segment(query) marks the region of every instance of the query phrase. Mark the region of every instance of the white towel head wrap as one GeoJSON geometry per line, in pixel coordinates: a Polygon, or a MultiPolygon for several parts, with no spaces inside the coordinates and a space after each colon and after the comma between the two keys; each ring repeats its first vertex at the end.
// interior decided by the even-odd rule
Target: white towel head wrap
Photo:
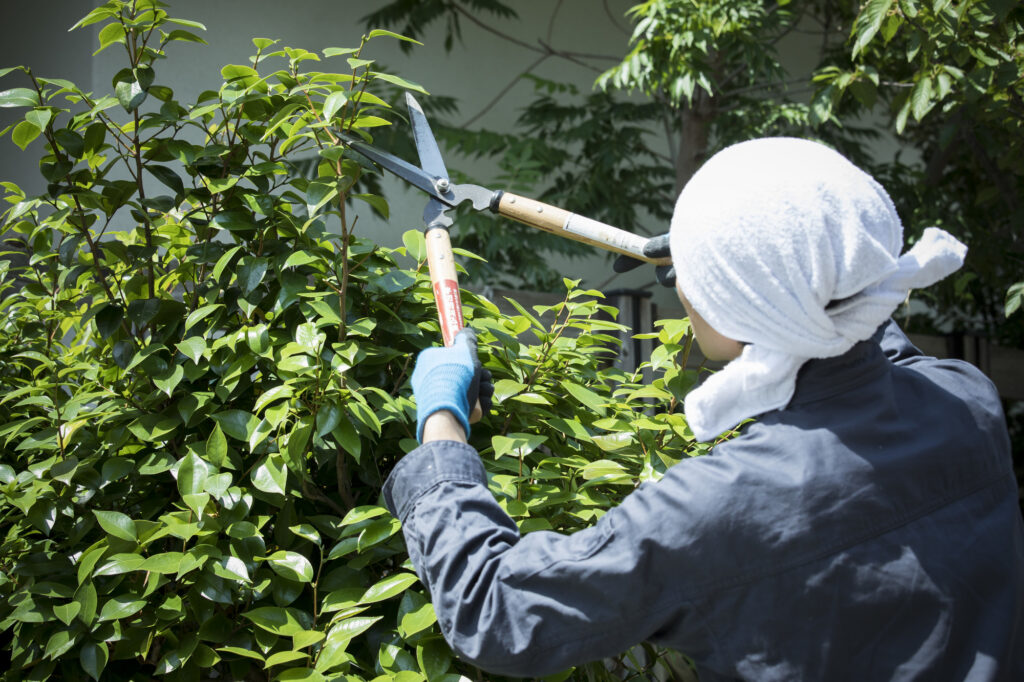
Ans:
{"type": "Polygon", "coordinates": [[[819,143],[791,138],[768,138],[736,144],[715,155],[693,176],[678,198],[671,224],[670,247],[679,287],[697,313],[722,335],[746,343],[742,354],[688,395],[684,406],[691,428],[699,440],[708,440],[746,419],[787,405],[795,390],[797,371],[808,359],[841,356],[857,342],[869,338],[907,296],[910,289],[931,285],[961,267],[967,247],[939,228],[927,228],[919,241],[902,257],[903,228],[889,196],[877,182],[838,153],[819,143]]]}

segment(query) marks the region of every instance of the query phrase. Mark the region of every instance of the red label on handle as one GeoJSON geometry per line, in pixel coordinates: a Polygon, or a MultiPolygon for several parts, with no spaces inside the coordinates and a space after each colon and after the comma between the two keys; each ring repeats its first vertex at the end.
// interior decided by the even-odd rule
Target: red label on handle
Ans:
{"type": "Polygon", "coordinates": [[[447,279],[435,282],[433,286],[434,294],[439,316],[444,345],[449,346],[453,343],[455,335],[464,327],[458,283],[453,280],[447,279]]]}

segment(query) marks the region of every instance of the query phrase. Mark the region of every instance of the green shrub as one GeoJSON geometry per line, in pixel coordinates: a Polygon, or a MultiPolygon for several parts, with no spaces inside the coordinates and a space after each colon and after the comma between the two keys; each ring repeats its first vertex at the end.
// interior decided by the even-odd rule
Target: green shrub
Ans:
{"type": "MultiPolygon", "coordinates": [[[[440,338],[420,233],[412,230],[395,249],[353,235],[353,199],[387,215],[384,197],[365,191],[364,169],[341,144],[341,134],[367,136],[391,117],[380,86],[418,87],[373,69],[365,45],[393,34],[373,30],[356,49],[323,49],[323,58],[348,59],[344,73],[320,72],[321,55],[256,38],[252,63],[223,67],[224,84],[186,108],[158,79],[167,42],[199,40],[196,22],[171,18],[158,2],[116,0],[93,10],[79,25],[101,22],[100,47],[123,46],[129,61],[113,78],[114,96],[94,96],[63,80],[31,76],[32,86],[0,92],[0,105],[26,107],[24,119],[8,130],[17,145],[43,144],[40,170],[49,184],[44,195],[30,196],[6,182],[6,257],[0,261],[0,654],[0,679],[95,679],[454,680],[482,675],[454,658],[440,635],[426,591],[413,574],[397,522],[380,505],[380,485],[398,458],[414,446],[415,413],[407,382],[416,353],[440,338]],[[315,180],[296,171],[314,157],[315,180]]],[[[590,524],[640,481],[657,477],[678,458],[698,452],[677,405],[694,377],[682,369],[691,342],[686,321],[664,322],[650,365],[660,377],[651,385],[611,367],[615,311],[570,281],[560,304],[504,316],[491,301],[464,291],[467,317],[480,332],[481,351],[496,380],[497,411],[473,430],[496,496],[524,530],[573,530],[590,524]]],[[[565,674],[590,679],[656,666],[663,653],[648,649],[642,664],[632,654],[565,674]]]]}

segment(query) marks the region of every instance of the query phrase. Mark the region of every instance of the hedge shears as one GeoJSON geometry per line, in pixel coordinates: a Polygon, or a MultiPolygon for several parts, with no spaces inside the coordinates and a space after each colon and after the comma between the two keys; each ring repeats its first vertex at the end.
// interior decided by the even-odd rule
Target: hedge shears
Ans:
{"type": "Polygon", "coordinates": [[[476,211],[487,210],[550,233],[658,265],[669,265],[670,258],[653,259],[644,255],[643,250],[648,238],[572,213],[564,209],[511,193],[470,184],[454,184],[450,180],[437,143],[421,106],[410,93],[405,94],[420,164],[419,168],[400,158],[359,141],[347,141],[348,146],[382,167],[428,194],[430,198],[423,213],[428,265],[445,346],[451,345],[457,332],[464,326],[456,270],[448,229],[453,222],[447,211],[468,200],[476,211]]]}

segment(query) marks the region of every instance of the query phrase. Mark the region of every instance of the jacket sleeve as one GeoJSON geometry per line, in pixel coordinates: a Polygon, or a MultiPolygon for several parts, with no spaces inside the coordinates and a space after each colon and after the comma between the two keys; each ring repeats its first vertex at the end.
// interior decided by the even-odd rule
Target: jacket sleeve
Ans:
{"type": "Polygon", "coordinates": [[[439,440],[416,449],[401,461],[385,484],[385,503],[402,522],[409,554],[419,575],[429,589],[442,631],[452,648],[464,659],[492,673],[517,676],[539,676],[619,653],[669,626],[678,631],[691,607],[680,595],[666,597],[663,557],[657,542],[646,531],[665,510],[635,494],[622,505],[606,513],[596,525],[569,535],[539,530],[521,537],[515,522],[502,510],[486,486],[486,477],[477,453],[469,445],[439,440]]]}

